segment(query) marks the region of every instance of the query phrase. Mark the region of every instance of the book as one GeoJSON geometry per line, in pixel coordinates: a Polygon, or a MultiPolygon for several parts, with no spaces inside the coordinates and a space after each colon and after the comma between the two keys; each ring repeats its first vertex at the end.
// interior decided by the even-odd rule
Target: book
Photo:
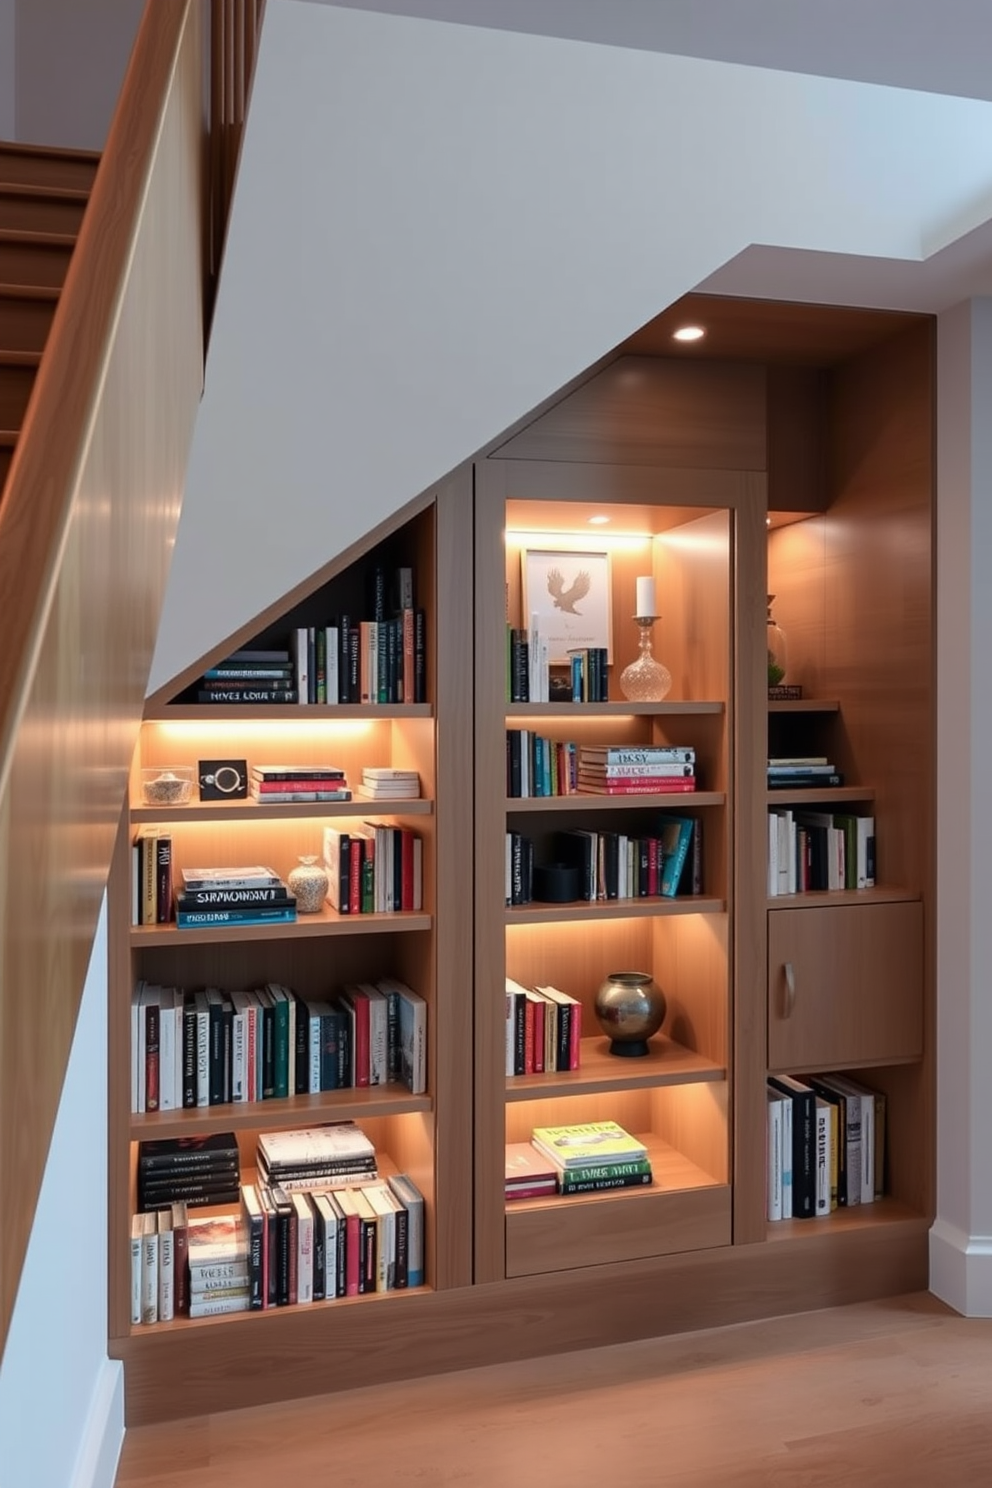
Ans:
{"type": "Polygon", "coordinates": [[[425,1093],[427,1083],[427,1005],[425,999],[401,982],[390,977],[378,980],[377,986],[387,997],[389,1009],[393,1016],[393,1045],[389,1059],[390,1077],[402,1082],[414,1094],[425,1093]]]}
{"type": "Polygon", "coordinates": [[[269,905],[287,904],[292,897],[285,882],[261,887],[243,888],[207,888],[199,889],[185,888],[176,895],[176,902],[186,909],[217,907],[226,908],[260,904],[269,905]]]}
{"type": "Polygon", "coordinates": [[[259,1134],[257,1150],[271,1172],[278,1172],[286,1168],[298,1168],[300,1165],[360,1158],[375,1160],[375,1146],[353,1121],[342,1121],[318,1126],[259,1134]]]}
{"type": "Polygon", "coordinates": [[[589,1175],[581,1179],[575,1178],[569,1170],[562,1173],[559,1185],[559,1192],[564,1196],[593,1192],[598,1192],[648,1186],[653,1183],[653,1173],[649,1170],[639,1172],[617,1173],[611,1176],[594,1174],[592,1170],[586,1170],[589,1175]]]}
{"type": "Polygon", "coordinates": [[[191,1300],[189,1310],[189,1316],[194,1319],[235,1313],[249,1310],[251,1306],[249,1290],[244,1288],[222,1296],[191,1300]]]}
{"type": "MultiPolygon", "coordinates": [[[[523,1188],[530,1190],[536,1188],[543,1192],[554,1193],[557,1188],[559,1168],[553,1161],[528,1142],[507,1143],[505,1151],[505,1191],[508,1198],[514,1192],[523,1188]]],[[[529,1191],[527,1196],[533,1196],[529,1191]]]]}
{"type": "Polygon", "coordinates": [[[792,1125],[792,1218],[815,1218],[816,1190],[816,1122],[815,1091],[811,1086],[788,1075],[769,1076],[768,1085],[782,1094],[791,1103],[792,1125]]]}
{"type": "Polygon", "coordinates": [[[695,776],[661,777],[623,777],[600,783],[583,777],[580,771],[579,781],[580,793],[612,796],[690,793],[696,790],[695,776]]]}
{"type": "Polygon", "coordinates": [[[659,889],[662,896],[675,898],[679,886],[687,856],[694,827],[693,820],[676,816],[666,816],[659,829],[662,857],[659,889]]]}
{"type": "Polygon", "coordinates": [[[610,1120],[569,1125],[535,1127],[531,1140],[537,1148],[564,1170],[646,1157],[647,1149],[639,1140],[627,1132],[616,1122],[610,1120]]]}
{"type": "Polygon", "coordinates": [[[772,1088],[766,1088],[766,1135],[767,1143],[766,1166],[766,1218],[773,1222],[783,1219],[783,1184],[782,1161],[783,1139],[783,1108],[787,1099],[782,1093],[772,1088]]]}
{"type": "Polygon", "coordinates": [[[426,1220],[424,1196],[410,1177],[404,1173],[388,1177],[387,1182],[389,1187],[407,1213],[408,1258],[407,1265],[408,1287],[424,1285],[426,1244],[425,1227],[426,1220]]]}
{"type": "Polygon", "coordinates": [[[237,1260],[246,1261],[248,1256],[247,1235],[242,1219],[238,1215],[190,1217],[188,1224],[188,1254],[191,1274],[195,1266],[210,1263],[237,1260]]]}
{"type": "Polygon", "coordinates": [[[176,922],[178,928],[192,928],[211,925],[257,925],[287,923],[296,923],[295,899],[290,903],[266,906],[243,906],[224,909],[177,909],[176,922]]]}
{"type": "Polygon", "coordinates": [[[659,762],[695,763],[695,747],[661,745],[633,746],[613,745],[581,746],[580,755],[581,760],[617,765],[648,765],[659,762]]]}
{"type": "Polygon", "coordinates": [[[298,700],[298,693],[294,688],[277,689],[276,687],[264,688],[241,686],[213,690],[206,688],[198,689],[196,696],[196,702],[211,704],[295,704],[298,700]]]}
{"type": "Polygon", "coordinates": [[[244,889],[263,887],[284,887],[282,879],[270,867],[259,865],[248,866],[197,868],[181,869],[181,876],[186,891],[244,889]]]}

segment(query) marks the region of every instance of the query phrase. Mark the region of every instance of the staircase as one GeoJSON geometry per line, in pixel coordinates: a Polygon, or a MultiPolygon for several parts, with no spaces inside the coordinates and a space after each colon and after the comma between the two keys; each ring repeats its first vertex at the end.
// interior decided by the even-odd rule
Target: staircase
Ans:
{"type": "Polygon", "coordinates": [[[46,340],[99,160],[98,154],[0,142],[0,500],[46,340]]]}

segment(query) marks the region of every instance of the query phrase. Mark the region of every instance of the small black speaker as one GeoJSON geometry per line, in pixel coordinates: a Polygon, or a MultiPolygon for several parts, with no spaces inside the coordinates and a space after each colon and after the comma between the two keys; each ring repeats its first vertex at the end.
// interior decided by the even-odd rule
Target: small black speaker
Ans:
{"type": "Polygon", "coordinates": [[[535,900],[550,903],[571,903],[579,898],[580,877],[578,868],[563,863],[555,863],[546,865],[535,865],[533,872],[533,896],[535,900]]]}

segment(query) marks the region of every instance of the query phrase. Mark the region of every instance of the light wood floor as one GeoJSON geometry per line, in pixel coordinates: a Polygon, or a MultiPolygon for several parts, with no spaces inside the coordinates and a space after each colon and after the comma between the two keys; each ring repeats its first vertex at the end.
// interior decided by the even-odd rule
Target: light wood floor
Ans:
{"type": "Polygon", "coordinates": [[[317,1398],[127,1432],[117,1488],[370,1488],[400,1484],[486,1488],[579,1488],[824,1488],[839,1485],[963,1488],[992,1485],[992,1321],[962,1320],[926,1294],[694,1334],[636,1343],[317,1398]]]}

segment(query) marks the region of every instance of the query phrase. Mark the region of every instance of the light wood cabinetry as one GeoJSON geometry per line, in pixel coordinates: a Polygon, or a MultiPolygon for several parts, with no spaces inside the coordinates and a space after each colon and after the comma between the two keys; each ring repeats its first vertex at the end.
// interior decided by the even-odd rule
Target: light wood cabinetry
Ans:
{"type": "MultiPolygon", "coordinates": [[[[592,376],[256,622],[225,649],[266,633],[357,572],[373,547],[400,533],[425,581],[432,642],[429,703],[418,708],[296,709],[279,741],[285,759],[304,758],[311,727],[345,763],[413,763],[425,781],[425,799],[395,813],[425,835],[427,893],[421,914],[340,921],[329,912],[291,927],[240,936],[129,927],[125,833],[114,880],[111,997],[111,1350],[127,1360],[131,1420],[161,1417],[856,1299],[925,1284],[933,1189],[933,772],[931,655],[932,341],[927,319],[796,308],[763,321],[760,307],[697,297],[685,309],[712,328],[715,355],[680,361],[642,332],[592,376]],[[425,1097],[388,1089],[217,1111],[207,1129],[235,1128],[248,1154],[259,1126],[354,1114],[395,1163],[409,1166],[429,1195],[430,1285],[421,1293],[140,1330],[123,1326],[125,1239],[137,1138],[203,1128],[197,1112],[134,1118],[126,1112],[127,998],[136,975],[174,982],[277,978],[304,991],[389,970],[426,992],[431,1005],[431,1076],[425,1097]],[[888,1097],[885,1199],[816,1222],[768,1223],[765,1216],[765,1084],[769,1072],[851,1071],[888,1097]],[[612,579],[609,699],[600,703],[507,703],[506,624],[523,625],[522,551],[607,552],[612,579]],[[507,905],[506,833],[528,836],[539,864],[554,860],[561,831],[644,833],[673,812],[702,824],[703,862],[699,892],[671,898],[507,905]],[[585,744],[694,745],[698,789],[664,797],[507,796],[507,729],[585,744]],[[613,1118],[646,1141],[656,1181],[644,1190],[505,1202],[504,1149],[542,1124],[613,1118]],[[875,889],[767,896],[767,809],[775,803],[875,816],[878,870],[875,889]],[[579,1000],[582,1037],[581,1067],[562,1073],[506,1075],[505,981],[555,986],[579,1000]],[[666,994],[667,1017],[646,1058],[613,1057],[593,1013],[597,986],[616,969],[649,970],[666,994]],[[636,654],[635,579],[654,577],[661,614],[653,641],[674,682],[661,703],[624,700],[619,675],[636,654]],[[845,774],[842,788],[768,792],[768,753],[827,754],[845,774]],[[789,640],[790,680],[803,685],[800,701],[767,701],[766,593],[789,640]]],[[[175,811],[178,855],[275,857],[283,870],[317,845],[321,821],[354,809],[286,808],[264,823],[247,804],[175,811]]],[[[153,701],[137,763],[174,763],[179,740],[188,754],[249,755],[276,721],[153,701]]]]}

